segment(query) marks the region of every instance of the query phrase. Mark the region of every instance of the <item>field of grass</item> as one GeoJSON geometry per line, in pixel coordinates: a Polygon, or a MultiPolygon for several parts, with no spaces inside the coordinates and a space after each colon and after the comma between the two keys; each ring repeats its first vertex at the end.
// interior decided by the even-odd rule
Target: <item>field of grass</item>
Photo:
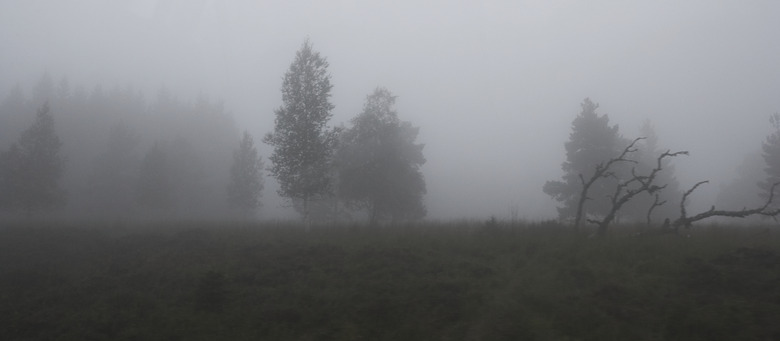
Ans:
{"type": "Polygon", "coordinates": [[[697,227],[687,235],[634,236],[632,227],[619,227],[607,238],[589,238],[553,224],[525,224],[513,227],[476,223],[456,223],[374,228],[351,226],[302,227],[282,224],[180,224],[128,225],[24,224],[0,228],[0,335],[7,340],[528,340],[780,340],[780,228],[775,226],[747,228],[697,227]]]}

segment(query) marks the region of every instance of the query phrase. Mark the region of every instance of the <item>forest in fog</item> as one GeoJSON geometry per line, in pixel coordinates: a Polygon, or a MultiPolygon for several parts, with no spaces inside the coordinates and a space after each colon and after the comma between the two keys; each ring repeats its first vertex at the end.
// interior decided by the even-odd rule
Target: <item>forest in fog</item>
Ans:
{"type": "Polygon", "coordinates": [[[770,119],[779,111],[780,71],[776,66],[780,51],[771,32],[778,31],[777,4],[761,1],[747,5],[695,3],[622,4],[561,2],[557,5],[492,2],[450,5],[441,3],[358,4],[349,2],[336,5],[160,0],[115,4],[81,0],[70,2],[37,1],[0,3],[0,145],[8,160],[21,155],[22,135],[34,125],[46,102],[60,146],[56,200],[33,210],[6,201],[3,215],[44,214],[52,218],[121,219],[132,218],[296,220],[306,215],[319,220],[380,221],[486,219],[513,220],[576,219],[579,179],[592,176],[598,164],[617,156],[634,139],[643,137],[615,170],[615,178],[596,181],[584,210],[596,221],[609,214],[612,189],[630,178],[635,164],[637,174],[649,175],[658,156],[665,151],[689,153],[665,158],[654,184],[665,189],[637,194],[618,210],[617,221],[659,222],[679,217],[683,193],[704,180],[685,200],[691,213],[711,209],[738,210],[763,205],[772,178],[770,148],[778,127],[770,119]],[[323,59],[329,87],[309,136],[286,135],[283,117],[297,106],[284,85],[305,44],[323,59]],[[370,152],[395,139],[397,168],[382,164],[385,174],[358,167],[384,160],[370,152]],[[573,156],[580,132],[603,137],[585,157],[573,156]],[[306,141],[312,158],[285,161],[295,140],[306,141]],[[379,126],[394,132],[369,144],[379,126]],[[397,182],[410,186],[404,193],[391,193],[397,182]]]}
{"type": "Polygon", "coordinates": [[[8,174],[12,166],[8,150],[37,120],[37,113],[46,110],[53,120],[53,128],[61,146],[57,151],[58,165],[60,175],[50,189],[36,192],[39,199],[21,203],[19,197],[9,197],[12,193],[20,197],[26,195],[24,189],[16,192],[3,191],[3,201],[6,211],[14,209],[40,214],[53,214],[57,217],[108,219],[142,218],[153,212],[143,212],[144,203],[141,192],[144,164],[158,152],[164,155],[168,174],[165,183],[156,184],[158,191],[168,191],[167,198],[155,204],[170,209],[173,215],[193,219],[224,216],[227,205],[225,192],[233,151],[238,146],[239,132],[229,112],[225,111],[223,104],[203,96],[186,100],[177,98],[164,88],[151,97],[129,86],[107,88],[70,84],[67,78],[56,80],[48,73],[43,75],[31,90],[16,86],[3,100],[0,111],[0,137],[5,155],[3,162],[5,189],[12,185],[8,174]]]}
{"type": "Polygon", "coordinates": [[[780,1],[444,0],[409,1],[145,0],[0,0],[0,339],[15,340],[780,340],[780,33],[780,1]]]}
{"type": "Polygon", "coordinates": [[[4,150],[0,155],[0,208],[7,217],[39,217],[118,221],[132,219],[200,220],[255,219],[261,206],[266,169],[280,184],[279,195],[286,198],[305,221],[326,222],[352,220],[352,214],[363,214],[372,225],[382,220],[407,221],[423,218],[427,212],[423,202],[425,183],[419,168],[425,161],[422,145],[415,142],[419,129],[399,120],[394,105],[396,98],[388,89],[378,87],[368,96],[362,113],[353,119],[350,126],[327,127],[333,106],[330,102],[331,87],[327,60],[319,55],[306,39],[285,75],[282,88],[283,106],[276,110],[276,126],[262,141],[275,147],[267,169],[257,150],[254,137],[246,130],[241,137],[231,116],[220,102],[212,102],[205,95],[189,101],[179,100],[163,87],[153,101],[147,102],[143,94],[129,86],[105,91],[99,85],[88,93],[82,85],[72,88],[66,77],[56,83],[47,72],[35,86],[29,99],[18,85],[2,102],[0,117],[5,123],[1,136],[18,136],[18,140],[3,141],[4,150]]]}

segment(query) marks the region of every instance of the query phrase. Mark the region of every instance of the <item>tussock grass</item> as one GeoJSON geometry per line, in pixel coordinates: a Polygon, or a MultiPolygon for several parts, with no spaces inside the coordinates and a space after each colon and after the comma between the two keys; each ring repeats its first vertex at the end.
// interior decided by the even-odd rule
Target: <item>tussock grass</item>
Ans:
{"type": "Polygon", "coordinates": [[[701,226],[680,235],[636,236],[641,226],[617,226],[607,238],[588,238],[587,232],[577,233],[554,223],[514,223],[461,221],[371,227],[352,224],[305,227],[292,223],[203,222],[135,223],[15,223],[0,228],[0,335],[7,339],[34,340],[68,339],[295,340],[402,340],[691,340],[780,339],[780,247],[780,229],[772,227],[701,226]]]}

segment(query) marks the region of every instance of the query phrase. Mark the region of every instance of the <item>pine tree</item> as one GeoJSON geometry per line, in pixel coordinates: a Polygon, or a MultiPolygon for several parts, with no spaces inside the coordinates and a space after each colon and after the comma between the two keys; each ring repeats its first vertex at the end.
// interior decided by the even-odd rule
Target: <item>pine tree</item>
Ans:
{"type": "Polygon", "coordinates": [[[283,105],[275,111],[275,131],[265,136],[264,142],[274,147],[271,157],[272,166],[270,171],[280,184],[279,194],[294,201],[302,201],[301,209],[304,220],[309,221],[310,201],[332,193],[331,163],[335,139],[335,131],[327,129],[326,125],[332,115],[331,111],[334,107],[329,100],[332,87],[327,69],[329,64],[326,59],[312,49],[310,42],[306,40],[284,77],[282,88],[283,105]]]}
{"type": "Polygon", "coordinates": [[[367,99],[362,113],[352,120],[353,126],[343,132],[336,159],[339,171],[339,194],[341,198],[360,207],[367,209],[371,225],[381,219],[390,218],[394,220],[421,218],[427,213],[422,199],[426,191],[425,182],[419,168],[426,161],[422,153],[423,145],[415,143],[419,128],[414,127],[408,122],[400,122],[394,107],[396,98],[387,89],[377,88],[367,99]]]}
{"type": "Polygon", "coordinates": [[[260,199],[262,190],[264,186],[261,172],[263,168],[263,163],[254,145],[253,138],[249,133],[245,131],[242,139],[239,148],[234,151],[233,162],[230,172],[231,176],[227,189],[228,195],[228,203],[232,208],[239,209],[247,213],[255,211],[261,204],[260,199]]]}
{"type": "Polygon", "coordinates": [[[55,130],[54,119],[50,113],[48,104],[44,104],[38,111],[35,120],[31,126],[22,132],[18,142],[12,145],[0,158],[0,173],[2,173],[2,190],[4,194],[3,203],[5,207],[22,210],[30,214],[36,211],[51,209],[65,203],[66,198],[65,191],[61,189],[59,183],[64,170],[65,159],[59,154],[62,144],[55,130]]]}
{"type": "MultiPolygon", "coordinates": [[[[568,219],[576,215],[579,197],[582,186],[581,176],[587,179],[593,175],[597,165],[617,156],[629,142],[619,135],[618,126],[610,126],[608,115],[597,115],[598,105],[586,98],[581,105],[582,109],[581,113],[573,120],[570,138],[565,144],[566,160],[561,166],[564,173],[561,181],[549,181],[543,186],[543,191],[563,204],[558,208],[559,218],[568,219]]],[[[591,187],[584,213],[588,214],[603,215],[610,206],[606,195],[611,194],[617,184],[618,179],[611,177],[597,182],[591,187]]]]}

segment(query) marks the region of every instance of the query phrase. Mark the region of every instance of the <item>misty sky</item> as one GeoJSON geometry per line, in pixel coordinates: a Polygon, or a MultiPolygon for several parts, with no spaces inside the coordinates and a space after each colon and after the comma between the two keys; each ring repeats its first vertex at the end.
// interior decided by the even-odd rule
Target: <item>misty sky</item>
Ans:
{"type": "MultiPolygon", "coordinates": [[[[423,168],[428,187],[427,203],[430,219],[507,217],[511,206],[518,206],[521,217],[535,219],[555,217],[554,202],[540,190],[546,180],[558,179],[572,119],[580,112],[580,103],[586,96],[601,104],[600,113],[606,113],[626,137],[634,138],[645,118],[654,122],[662,146],[691,151],[691,157],[676,159],[677,175],[683,189],[708,178],[714,183],[696,193],[694,200],[701,206],[710,206],[721,184],[730,180],[746,153],[758,152],[769,130],[768,116],[780,110],[780,1],[272,1],[160,0],[130,1],[78,0],[70,1],[0,0],[0,94],[4,95],[19,81],[27,90],[47,69],[56,80],[67,74],[71,84],[114,86],[130,83],[143,89],[150,99],[163,84],[185,100],[200,93],[223,99],[239,125],[259,138],[273,129],[273,110],[281,105],[281,80],[306,36],[330,63],[335,109],[332,124],[346,123],[359,112],[366,97],[376,86],[385,86],[397,95],[398,116],[421,128],[419,138],[428,161],[423,168]]],[[[263,210],[279,214],[274,182],[267,178],[263,210]]],[[[265,160],[270,153],[268,146],[260,146],[265,160]]]]}

